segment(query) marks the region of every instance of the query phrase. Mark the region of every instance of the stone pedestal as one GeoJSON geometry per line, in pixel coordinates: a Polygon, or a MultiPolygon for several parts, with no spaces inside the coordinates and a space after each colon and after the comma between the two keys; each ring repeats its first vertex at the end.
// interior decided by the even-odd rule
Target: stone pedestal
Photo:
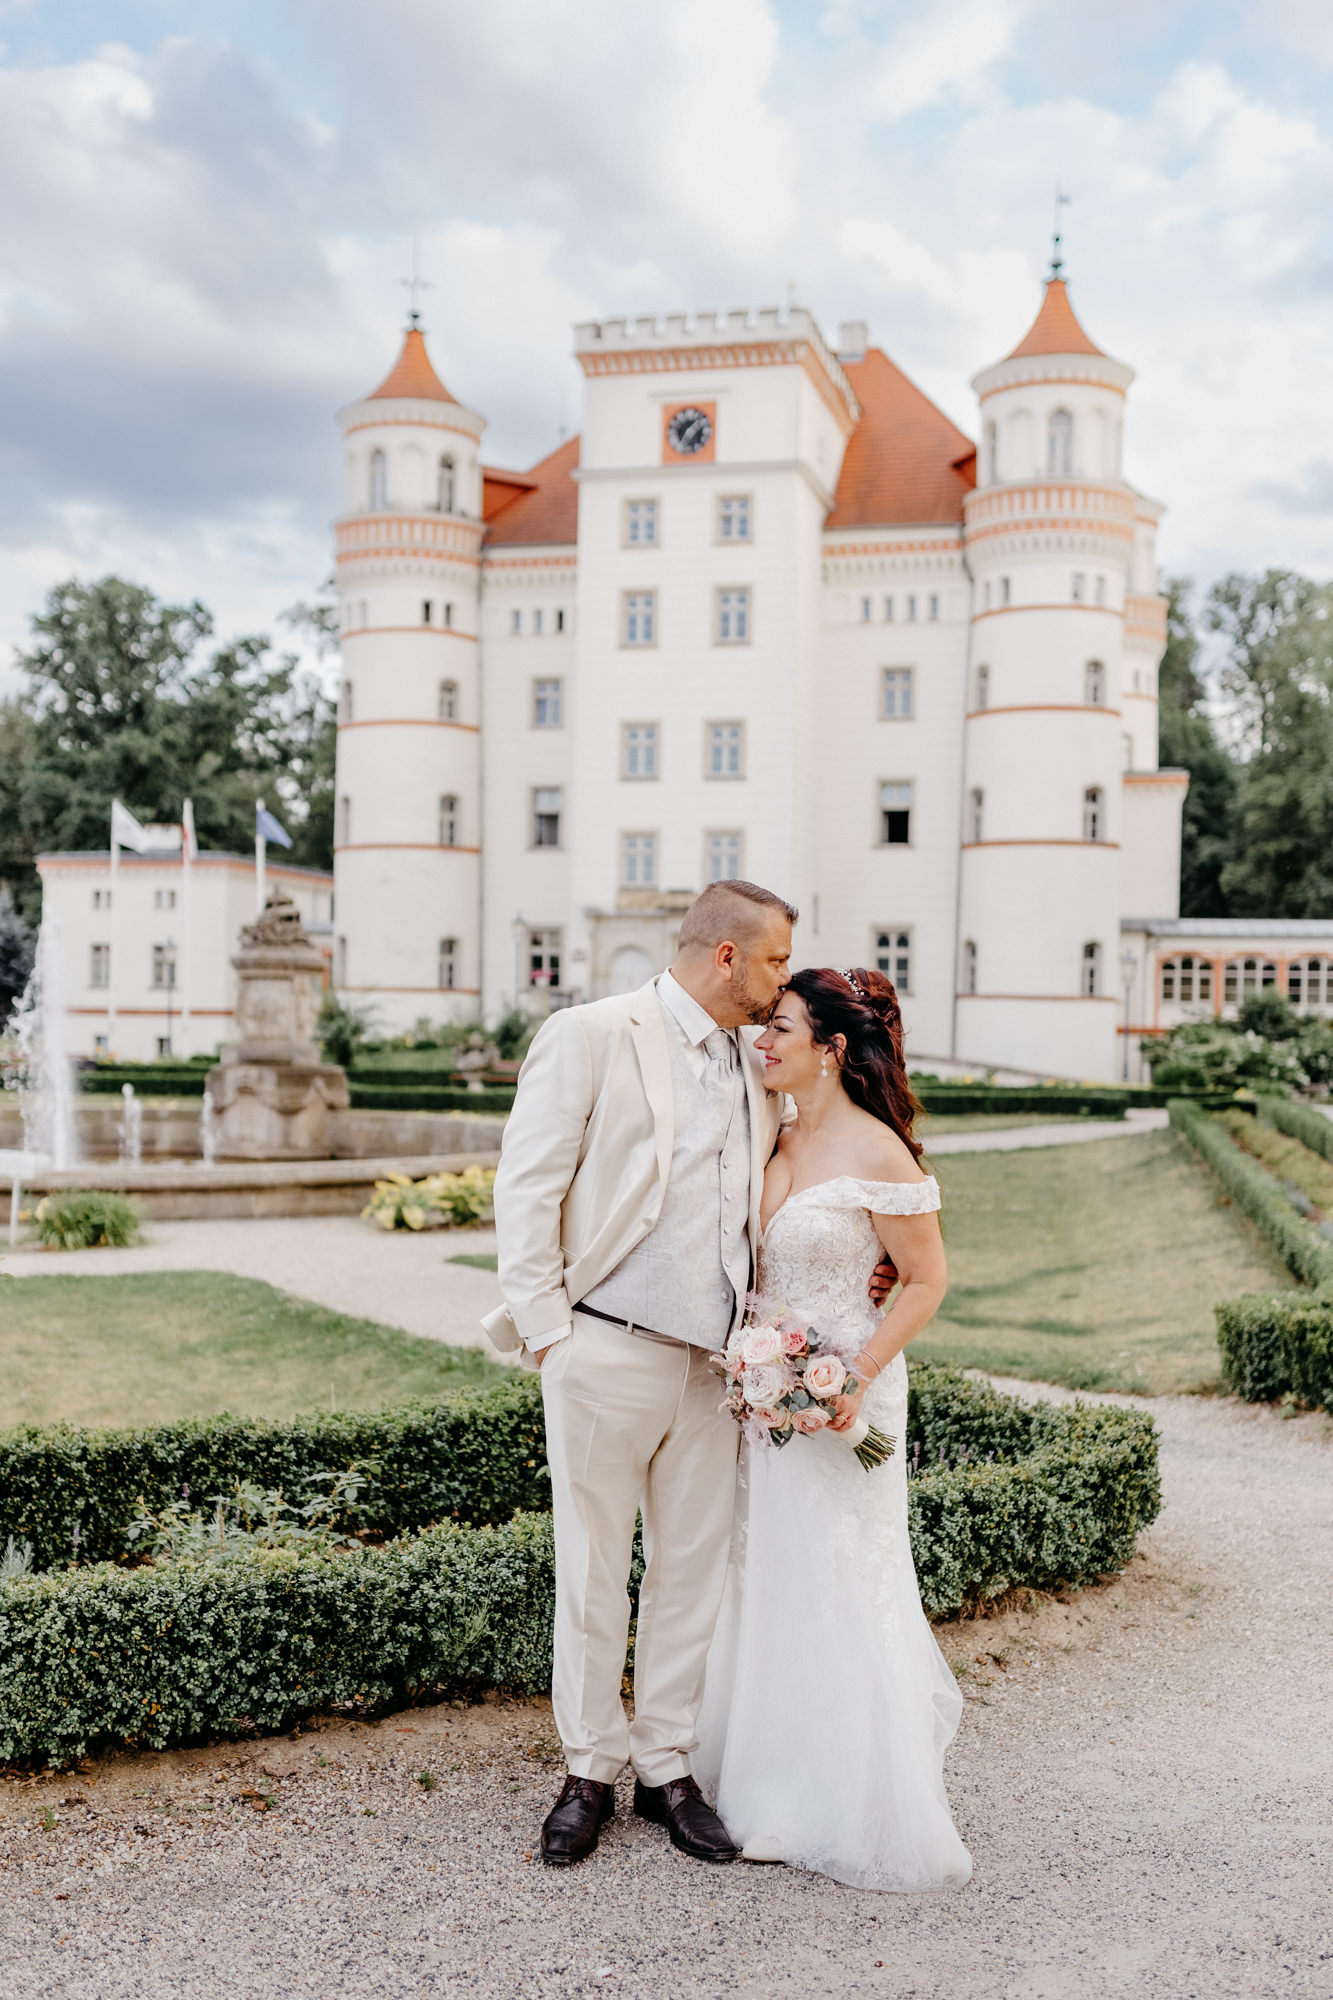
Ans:
{"type": "Polygon", "coordinates": [[[275,1160],[327,1158],[330,1152],[329,1112],[347,1109],[350,1100],[344,1070],[321,1062],[314,1037],[323,988],[324,960],[302,930],[297,908],[282,890],[274,890],[257,921],[242,929],[240,949],[232,961],[239,978],[236,1012],[237,1042],[223,1050],[220,1064],[209,1072],[206,1082],[216,1134],[215,1157],[222,1159],[275,1160]]]}

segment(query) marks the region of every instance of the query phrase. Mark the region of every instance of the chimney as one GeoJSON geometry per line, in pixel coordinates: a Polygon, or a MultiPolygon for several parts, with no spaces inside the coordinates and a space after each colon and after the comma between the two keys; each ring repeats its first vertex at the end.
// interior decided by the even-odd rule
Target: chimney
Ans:
{"type": "Polygon", "coordinates": [[[862,362],[865,358],[868,342],[868,324],[863,321],[840,322],[838,333],[838,359],[842,362],[862,362]]]}

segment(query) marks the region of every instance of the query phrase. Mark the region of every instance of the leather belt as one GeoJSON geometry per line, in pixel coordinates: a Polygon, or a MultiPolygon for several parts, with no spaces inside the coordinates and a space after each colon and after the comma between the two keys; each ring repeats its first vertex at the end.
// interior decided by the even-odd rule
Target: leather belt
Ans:
{"type": "Polygon", "coordinates": [[[593,1317],[622,1329],[633,1336],[665,1344],[692,1347],[697,1344],[672,1335],[659,1332],[619,1316],[612,1315],[583,1303],[579,1303],[572,1308],[574,1312],[593,1317]]]}

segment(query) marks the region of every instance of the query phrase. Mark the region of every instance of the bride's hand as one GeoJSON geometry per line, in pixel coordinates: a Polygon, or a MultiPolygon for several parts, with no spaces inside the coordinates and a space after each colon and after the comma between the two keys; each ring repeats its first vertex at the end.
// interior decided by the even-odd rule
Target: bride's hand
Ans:
{"type": "Polygon", "coordinates": [[[861,1407],[869,1384],[861,1379],[859,1385],[854,1394],[839,1396],[831,1402],[830,1407],[833,1412],[833,1420],[829,1428],[835,1431],[844,1431],[854,1425],[861,1413],[861,1407]]]}

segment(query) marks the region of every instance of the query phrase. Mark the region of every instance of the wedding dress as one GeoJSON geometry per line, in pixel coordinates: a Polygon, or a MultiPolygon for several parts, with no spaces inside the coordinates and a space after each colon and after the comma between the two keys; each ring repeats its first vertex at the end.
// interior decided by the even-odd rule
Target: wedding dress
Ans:
{"type": "MultiPolygon", "coordinates": [[[[959,1724],[963,1700],[921,1607],[907,1530],[907,1372],[900,1354],[872,1384],[862,1405],[865,1418],[896,1441],[890,1462],[868,1472],[836,1435],[795,1436],[784,1448],[742,1446],[738,1507],[725,1598],[710,1656],[694,1769],[738,1845],[772,1843],[772,1856],[857,1887],[899,1891],[960,1887],[970,1878],[971,1860],[953,1824],[942,1781],[942,1757],[959,1724]]],[[[847,1358],[859,1350],[880,1320],[866,1289],[882,1250],[869,1214],[924,1214],[940,1207],[937,1182],[879,1183],[841,1177],[790,1195],[763,1234],[758,1260],[757,1289],[815,1327],[825,1345],[847,1358]]]]}

